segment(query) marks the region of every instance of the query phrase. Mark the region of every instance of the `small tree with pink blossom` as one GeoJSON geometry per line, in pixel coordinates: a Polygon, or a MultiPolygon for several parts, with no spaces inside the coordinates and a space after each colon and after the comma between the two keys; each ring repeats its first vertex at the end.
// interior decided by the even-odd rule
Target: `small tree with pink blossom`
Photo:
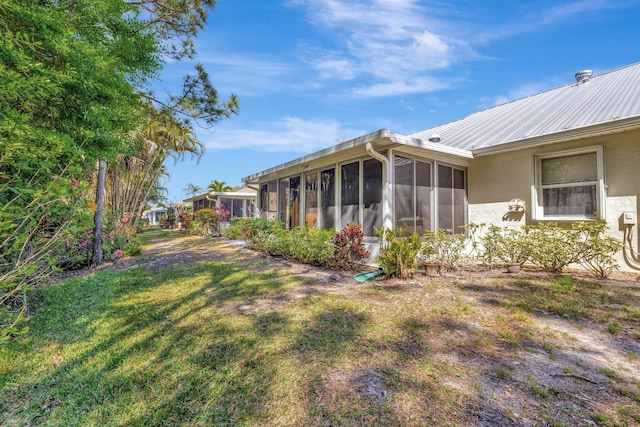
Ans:
{"type": "Polygon", "coordinates": [[[224,205],[220,204],[212,209],[203,209],[196,211],[195,218],[190,225],[190,232],[206,237],[219,235],[219,228],[221,223],[226,222],[229,216],[230,212],[225,209],[224,205]]]}

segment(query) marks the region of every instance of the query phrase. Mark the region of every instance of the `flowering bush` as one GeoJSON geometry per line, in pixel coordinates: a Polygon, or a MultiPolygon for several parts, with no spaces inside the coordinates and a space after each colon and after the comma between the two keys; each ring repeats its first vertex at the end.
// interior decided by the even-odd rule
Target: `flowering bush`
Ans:
{"type": "MultiPolygon", "coordinates": [[[[73,270],[90,266],[93,256],[94,235],[93,230],[89,228],[91,220],[87,219],[83,223],[71,226],[66,231],[64,244],[53,257],[51,264],[56,267],[65,270],[73,270]]],[[[136,238],[137,229],[130,224],[131,215],[126,213],[114,223],[113,220],[105,221],[105,225],[102,235],[103,242],[102,246],[104,260],[111,261],[126,255],[136,255],[141,252],[141,248],[136,238]]]]}
{"type": "Polygon", "coordinates": [[[219,235],[219,229],[220,223],[227,221],[230,212],[226,210],[222,204],[219,205],[211,209],[203,209],[196,211],[195,218],[190,224],[190,230],[191,232],[205,237],[219,235]]]}

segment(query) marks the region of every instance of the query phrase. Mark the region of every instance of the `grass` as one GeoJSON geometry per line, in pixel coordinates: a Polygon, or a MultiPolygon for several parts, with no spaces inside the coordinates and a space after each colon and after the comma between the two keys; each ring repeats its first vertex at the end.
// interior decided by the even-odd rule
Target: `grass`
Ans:
{"type": "MultiPolygon", "coordinates": [[[[489,425],[523,417],[538,424],[575,425],[586,419],[603,424],[632,424],[638,420],[640,386],[626,370],[594,365],[587,356],[573,366],[576,374],[562,376],[562,388],[546,372],[562,360],[568,339],[539,326],[541,312],[602,323],[601,332],[610,324],[618,324],[616,339],[623,339],[636,321],[638,292],[607,290],[607,304],[595,304],[605,290],[602,285],[570,279],[498,279],[484,283],[439,279],[422,286],[379,282],[322,292],[300,292],[315,281],[282,270],[257,257],[240,256],[234,251],[229,256],[175,264],[167,267],[101,271],[41,289],[28,337],[0,349],[0,425],[130,426],[181,425],[287,426],[310,425],[489,425]],[[565,387],[587,384],[585,369],[600,377],[598,388],[579,390],[599,405],[587,406],[565,387]],[[537,362],[531,349],[537,349],[546,356],[537,362]],[[482,301],[495,297],[500,303],[482,301]],[[542,370],[532,374],[538,363],[542,370]]],[[[229,250],[214,239],[192,241],[175,232],[143,233],[143,243],[149,247],[161,239],[172,239],[190,250],[212,245],[221,254],[229,250]]]]}

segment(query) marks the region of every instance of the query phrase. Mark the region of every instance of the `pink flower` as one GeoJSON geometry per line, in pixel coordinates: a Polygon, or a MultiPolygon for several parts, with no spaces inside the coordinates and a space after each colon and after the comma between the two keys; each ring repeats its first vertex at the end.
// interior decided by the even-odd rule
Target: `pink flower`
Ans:
{"type": "Polygon", "coordinates": [[[124,252],[120,249],[116,249],[114,253],[116,258],[120,258],[124,256],[124,252]]]}

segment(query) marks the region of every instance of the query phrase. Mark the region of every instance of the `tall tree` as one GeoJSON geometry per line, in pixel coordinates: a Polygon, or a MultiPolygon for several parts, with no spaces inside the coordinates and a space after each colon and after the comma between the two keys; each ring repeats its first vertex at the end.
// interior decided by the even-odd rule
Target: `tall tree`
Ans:
{"type": "MultiPolygon", "coordinates": [[[[112,165],[123,155],[135,155],[127,135],[141,121],[148,117],[142,99],[152,103],[155,109],[190,128],[191,122],[211,126],[237,112],[238,100],[233,96],[221,102],[203,67],[196,66],[195,75],[185,77],[182,92],[162,99],[144,90],[146,82],[160,71],[165,57],[182,58],[193,55],[193,38],[204,25],[213,0],[146,0],[142,1],[102,0],[0,0],[0,307],[0,337],[14,330],[16,316],[10,307],[18,307],[17,313],[24,313],[26,305],[14,304],[15,296],[37,282],[37,275],[47,271],[47,259],[62,237],[78,219],[87,217],[88,177],[98,175],[93,166],[99,158],[112,165]]],[[[95,203],[102,203],[103,197],[98,197],[95,203]]]]}
{"type": "Polygon", "coordinates": [[[87,196],[87,165],[93,165],[97,156],[107,156],[119,150],[122,131],[132,125],[140,97],[130,80],[145,74],[153,74],[159,67],[153,35],[141,32],[142,24],[135,21],[120,22],[132,7],[117,1],[98,0],[89,4],[60,0],[13,0],[0,2],[0,232],[0,341],[10,333],[16,333],[17,322],[26,312],[26,290],[38,283],[39,277],[47,272],[49,255],[63,242],[63,237],[80,218],[88,217],[87,196]],[[141,35],[132,40],[127,33],[137,32],[141,35]],[[125,61],[127,55],[133,55],[136,63],[125,61]],[[102,16],[97,26],[96,16],[102,16]]]}

